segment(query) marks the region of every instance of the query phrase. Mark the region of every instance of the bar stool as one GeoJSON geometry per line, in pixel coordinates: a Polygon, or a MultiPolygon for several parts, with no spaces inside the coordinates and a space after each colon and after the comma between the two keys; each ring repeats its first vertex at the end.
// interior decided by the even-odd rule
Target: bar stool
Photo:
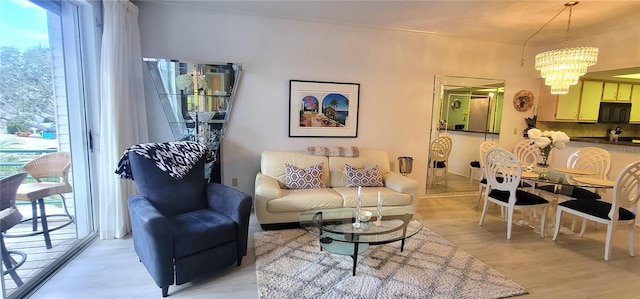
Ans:
{"type": "Polygon", "coordinates": [[[25,164],[22,169],[30,175],[37,182],[22,184],[18,189],[16,195],[16,200],[21,201],[30,201],[32,206],[32,217],[21,222],[32,220],[32,233],[7,235],[4,237],[19,237],[30,236],[38,234],[43,234],[47,250],[52,248],[50,234],[50,232],[60,229],[74,222],[74,218],[69,212],[67,208],[66,201],[63,194],[69,193],[73,191],[68,179],[68,174],[70,167],[70,154],[67,152],[58,152],[41,156],[25,164]],[[44,198],[58,194],[62,199],[64,214],[47,214],[45,210],[45,203],[44,198]],[[47,218],[61,216],[68,218],[65,222],[53,228],[49,228],[47,218]],[[58,178],[59,182],[52,182],[42,181],[46,178],[58,178]],[[38,219],[40,219],[42,230],[38,230],[38,219]],[[40,214],[38,217],[38,204],[40,214]]]}
{"type": "Polygon", "coordinates": [[[4,236],[7,230],[20,223],[22,219],[22,215],[15,206],[16,190],[27,175],[28,174],[23,172],[4,178],[0,180],[0,227],[3,231],[0,235],[0,250],[3,262],[6,270],[2,271],[3,275],[9,274],[19,288],[23,283],[16,270],[26,261],[27,254],[21,251],[9,250],[7,249],[4,241],[4,236]],[[14,259],[14,256],[20,256],[18,260],[14,259]]]}

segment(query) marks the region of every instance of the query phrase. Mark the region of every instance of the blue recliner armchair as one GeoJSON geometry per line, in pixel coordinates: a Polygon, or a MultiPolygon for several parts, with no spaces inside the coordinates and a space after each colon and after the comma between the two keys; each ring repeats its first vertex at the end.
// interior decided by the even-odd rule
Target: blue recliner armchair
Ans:
{"type": "Polygon", "coordinates": [[[134,246],[139,258],[162,291],[162,296],[167,297],[169,286],[173,284],[179,285],[217,271],[235,263],[239,266],[247,251],[248,228],[252,197],[235,189],[216,183],[206,183],[204,173],[204,158],[200,159],[190,171],[181,179],[177,180],[158,168],[152,160],[131,151],[129,161],[134,181],[140,195],[132,196],[127,200],[132,226],[134,246]]]}

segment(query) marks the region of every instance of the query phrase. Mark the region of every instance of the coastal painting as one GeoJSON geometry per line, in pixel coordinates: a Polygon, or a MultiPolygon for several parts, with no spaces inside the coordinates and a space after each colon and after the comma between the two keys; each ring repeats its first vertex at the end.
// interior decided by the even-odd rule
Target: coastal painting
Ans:
{"type": "Polygon", "coordinates": [[[359,83],[347,83],[312,81],[290,80],[290,112],[289,137],[357,137],[359,94],[359,83]]]}

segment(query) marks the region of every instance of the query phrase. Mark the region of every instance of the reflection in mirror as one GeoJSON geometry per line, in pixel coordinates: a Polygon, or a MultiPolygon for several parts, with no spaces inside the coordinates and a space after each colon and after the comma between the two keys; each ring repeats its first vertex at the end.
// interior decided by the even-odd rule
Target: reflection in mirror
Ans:
{"type": "MultiPolygon", "coordinates": [[[[502,109],[504,100],[504,80],[446,76],[436,75],[434,81],[434,96],[431,123],[430,143],[434,142],[440,135],[450,135],[452,139],[452,148],[450,157],[457,157],[446,162],[448,171],[447,184],[427,186],[427,194],[449,192],[465,192],[478,190],[479,168],[471,167],[471,162],[479,160],[479,144],[486,140],[498,141],[500,130],[502,109]]],[[[427,171],[427,182],[431,182],[429,176],[432,171],[427,171]]],[[[430,170],[435,165],[428,164],[428,170],[430,170]]]]}
{"type": "MultiPolygon", "coordinates": [[[[190,62],[151,58],[144,58],[159,96],[175,140],[198,140],[208,143],[209,147],[217,148],[218,139],[202,135],[203,132],[195,132],[196,125],[204,123],[224,123],[227,119],[227,111],[233,100],[234,88],[237,85],[241,69],[239,65],[231,64],[198,64],[190,62]],[[197,73],[198,80],[194,81],[194,73],[197,73]],[[193,89],[197,87],[197,96],[193,89]]],[[[222,131],[218,137],[222,137],[222,131]]]]}
{"type": "Polygon", "coordinates": [[[220,146],[230,114],[231,108],[239,82],[241,71],[241,66],[233,63],[197,63],[165,59],[149,58],[144,58],[144,60],[168,121],[171,132],[175,140],[189,140],[202,142],[214,151],[218,157],[211,170],[211,177],[214,182],[220,182],[220,146]]]}

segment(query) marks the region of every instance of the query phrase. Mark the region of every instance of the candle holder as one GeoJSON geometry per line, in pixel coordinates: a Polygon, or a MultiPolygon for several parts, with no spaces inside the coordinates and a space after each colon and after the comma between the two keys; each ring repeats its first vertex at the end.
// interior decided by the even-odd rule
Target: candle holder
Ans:
{"type": "Polygon", "coordinates": [[[361,208],[362,202],[362,198],[361,187],[358,187],[357,199],[356,210],[355,221],[352,225],[356,228],[361,228],[362,225],[360,219],[361,208]]]}
{"type": "Polygon", "coordinates": [[[382,221],[382,214],[381,216],[382,206],[382,202],[380,193],[380,191],[378,195],[377,208],[377,217],[375,222],[374,220],[374,225],[377,226],[381,226],[382,224],[381,219],[382,221]]]}

